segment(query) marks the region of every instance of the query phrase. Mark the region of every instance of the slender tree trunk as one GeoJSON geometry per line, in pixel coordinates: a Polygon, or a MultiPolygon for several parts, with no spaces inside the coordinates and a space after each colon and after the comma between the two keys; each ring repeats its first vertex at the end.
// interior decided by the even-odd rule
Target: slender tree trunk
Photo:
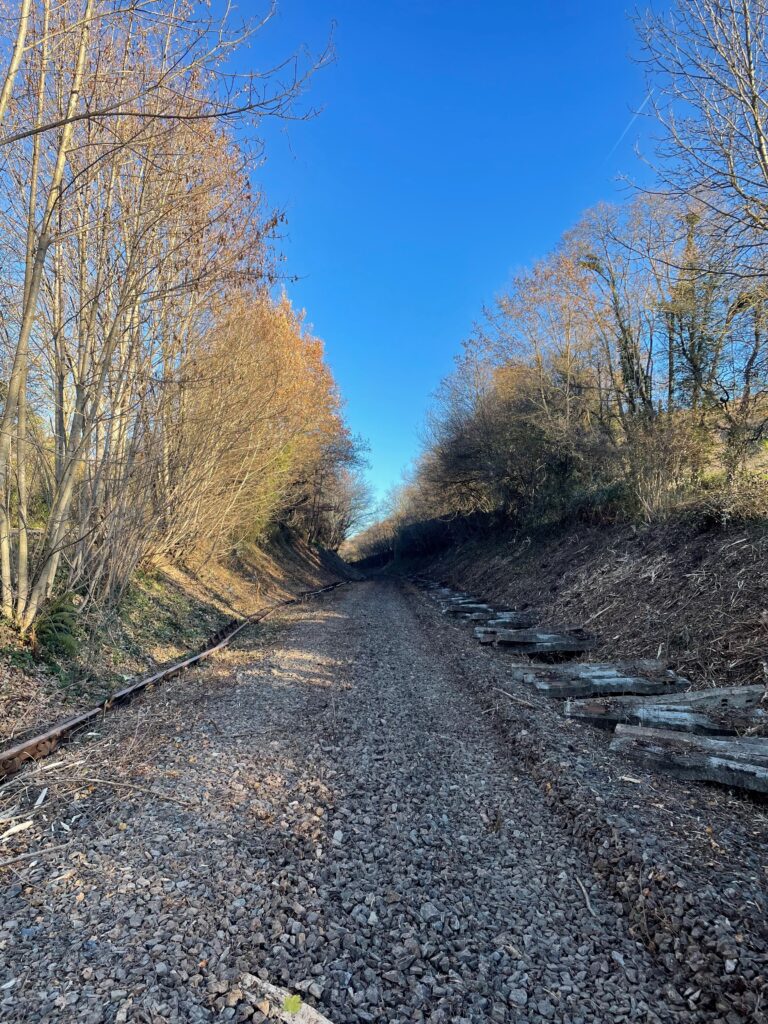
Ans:
{"type": "Polygon", "coordinates": [[[11,98],[15,81],[22,59],[29,25],[31,5],[31,0],[22,0],[16,37],[9,65],[0,95],[0,124],[1,126],[11,98]]]}
{"type": "MultiPolygon", "coordinates": [[[[61,191],[68,151],[73,132],[71,121],[63,126],[48,192],[42,227],[35,244],[32,266],[26,279],[24,307],[6,401],[0,426],[0,481],[7,492],[9,484],[9,455],[14,423],[18,413],[19,396],[26,384],[29,344],[36,313],[47,253],[51,243],[52,220],[61,198],[61,191]]],[[[84,23],[81,29],[77,59],[70,88],[67,106],[67,116],[70,120],[77,110],[85,67],[91,17],[96,0],[87,0],[84,23]]],[[[12,615],[13,598],[7,578],[5,559],[10,557],[9,521],[6,511],[5,522],[0,523],[0,557],[2,561],[3,611],[7,616],[9,607],[12,615]]],[[[19,602],[17,606],[17,616],[20,620],[24,615],[24,606],[19,602]]]]}
{"type": "MultiPolygon", "coordinates": [[[[16,580],[17,619],[21,619],[28,595],[29,553],[28,492],[27,389],[27,376],[23,374],[20,384],[18,404],[16,457],[17,461],[18,533],[16,580]]],[[[31,276],[30,270],[33,265],[40,156],[40,136],[36,135],[33,141],[26,247],[26,274],[24,292],[25,307],[30,298],[31,276]]],[[[37,94],[37,125],[42,124],[44,111],[48,50],[48,37],[50,18],[50,0],[45,0],[41,47],[41,61],[37,94]]]]}

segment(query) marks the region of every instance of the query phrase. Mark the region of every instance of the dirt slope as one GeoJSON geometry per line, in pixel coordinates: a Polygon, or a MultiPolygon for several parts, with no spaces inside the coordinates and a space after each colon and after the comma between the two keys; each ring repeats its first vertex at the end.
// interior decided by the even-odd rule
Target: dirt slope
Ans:
{"type": "Polygon", "coordinates": [[[768,528],[758,525],[726,530],[680,522],[651,527],[580,527],[538,539],[525,537],[501,538],[462,545],[429,565],[430,572],[456,586],[514,607],[533,606],[541,612],[544,622],[582,624],[598,633],[604,643],[595,656],[649,656],[666,658],[697,684],[755,683],[765,679],[768,654],[768,528]]]}

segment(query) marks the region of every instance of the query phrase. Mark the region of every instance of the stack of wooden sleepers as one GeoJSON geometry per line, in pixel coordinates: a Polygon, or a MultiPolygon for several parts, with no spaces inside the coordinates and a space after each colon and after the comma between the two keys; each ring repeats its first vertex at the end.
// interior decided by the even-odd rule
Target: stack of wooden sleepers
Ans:
{"type": "Polygon", "coordinates": [[[540,694],[564,701],[564,715],[575,721],[612,730],[611,750],[628,756],[645,766],[682,779],[713,782],[768,794],[768,698],[765,683],[694,690],[688,681],[658,661],[645,659],[608,664],[602,663],[564,661],[592,650],[598,642],[584,630],[574,626],[539,627],[531,610],[497,609],[483,601],[425,578],[414,580],[439,602],[445,615],[473,625],[478,642],[508,649],[528,657],[530,662],[512,667],[512,678],[540,694]]]}

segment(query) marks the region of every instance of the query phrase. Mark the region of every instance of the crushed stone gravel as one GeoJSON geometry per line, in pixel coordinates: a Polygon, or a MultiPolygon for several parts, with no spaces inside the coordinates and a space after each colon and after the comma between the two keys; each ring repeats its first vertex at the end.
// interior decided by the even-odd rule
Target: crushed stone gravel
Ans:
{"type": "MultiPolygon", "coordinates": [[[[480,708],[454,666],[449,645],[444,651],[413,611],[411,601],[397,584],[371,580],[335,593],[314,607],[289,613],[287,630],[266,648],[247,643],[197,674],[184,690],[148,697],[115,717],[78,787],[51,794],[32,812],[42,783],[28,783],[15,810],[36,822],[22,837],[51,850],[6,868],[0,918],[0,1021],[11,1022],[262,1021],[266,1017],[253,983],[259,978],[290,990],[335,1022],[463,1024],[557,1022],[563,1024],[741,1022],[701,1003],[633,933],[623,902],[595,876],[589,858],[480,708]],[[132,763],[114,760],[129,738],[136,744],[132,763]]],[[[64,779],[75,780],[86,744],[73,746],[62,758],[64,779]]],[[[10,840],[0,858],[14,856],[10,840]]]]}

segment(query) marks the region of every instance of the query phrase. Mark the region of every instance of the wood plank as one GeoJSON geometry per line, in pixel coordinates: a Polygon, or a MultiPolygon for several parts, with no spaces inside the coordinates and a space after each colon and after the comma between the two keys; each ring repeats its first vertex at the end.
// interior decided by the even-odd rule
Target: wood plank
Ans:
{"type": "Polygon", "coordinates": [[[542,668],[523,666],[513,670],[513,678],[533,687],[538,691],[549,696],[560,699],[628,694],[650,695],[667,694],[687,690],[690,686],[689,680],[677,675],[659,662],[640,660],[635,662],[599,663],[582,663],[542,668]]]}
{"type": "Polygon", "coordinates": [[[533,613],[524,611],[507,611],[503,612],[496,612],[495,617],[489,620],[487,624],[489,629],[495,630],[507,628],[511,629],[524,628],[529,628],[535,625],[536,621],[536,617],[533,613]]]}
{"type": "Polygon", "coordinates": [[[719,738],[692,735],[673,731],[619,724],[610,745],[611,751],[624,754],[649,768],[684,780],[712,782],[768,794],[768,739],[760,737],[736,738],[719,738]]]}
{"type": "Polygon", "coordinates": [[[489,605],[477,602],[469,602],[465,603],[457,603],[449,605],[444,611],[446,615],[457,616],[481,612],[488,616],[494,614],[493,610],[489,605]]]}
{"type": "Polygon", "coordinates": [[[565,709],[565,716],[612,728],[618,722],[696,732],[719,734],[735,733],[757,725],[768,724],[768,715],[761,703],[766,697],[766,687],[762,684],[728,687],[686,692],[678,696],[622,696],[583,700],[568,700],[565,709]]]}
{"type": "MultiPolygon", "coordinates": [[[[523,654],[533,658],[543,656],[565,654],[577,656],[587,653],[594,648],[596,642],[585,639],[580,640],[572,637],[554,637],[550,639],[545,639],[527,644],[519,644],[509,648],[516,654],[523,654]]],[[[500,646],[511,646],[502,642],[500,646]]]]}
{"type": "Polygon", "coordinates": [[[505,629],[496,630],[495,643],[499,646],[509,647],[520,653],[530,654],[543,653],[582,653],[594,648],[597,640],[582,631],[576,629],[566,632],[555,630],[533,629],[505,629]]]}
{"type": "Polygon", "coordinates": [[[596,646],[597,640],[585,634],[577,632],[566,633],[542,630],[477,627],[474,634],[481,644],[488,644],[509,647],[517,653],[526,654],[565,653],[584,654],[596,646]]]}
{"type": "Polygon", "coordinates": [[[260,998],[254,1000],[256,1007],[263,1016],[269,1020],[281,1021],[285,1024],[332,1024],[331,1020],[312,1007],[291,991],[262,980],[251,974],[240,975],[240,988],[260,998]],[[291,1000],[298,1000],[298,1010],[293,1006],[291,1000]]]}
{"type": "Polygon", "coordinates": [[[491,645],[495,643],[497,628],[476,627],[474,631],[475,636],[481,644],[487,645],[491,645]]]}
{"type": "Polygon", "coordinates": [[[571,636],[571,634],[565,634],[560,631],[547,629],[521,628],[510,628],[506,627],[495,630],[497,639],[511,645],[542,642],[564,636],[571,636]]]}

